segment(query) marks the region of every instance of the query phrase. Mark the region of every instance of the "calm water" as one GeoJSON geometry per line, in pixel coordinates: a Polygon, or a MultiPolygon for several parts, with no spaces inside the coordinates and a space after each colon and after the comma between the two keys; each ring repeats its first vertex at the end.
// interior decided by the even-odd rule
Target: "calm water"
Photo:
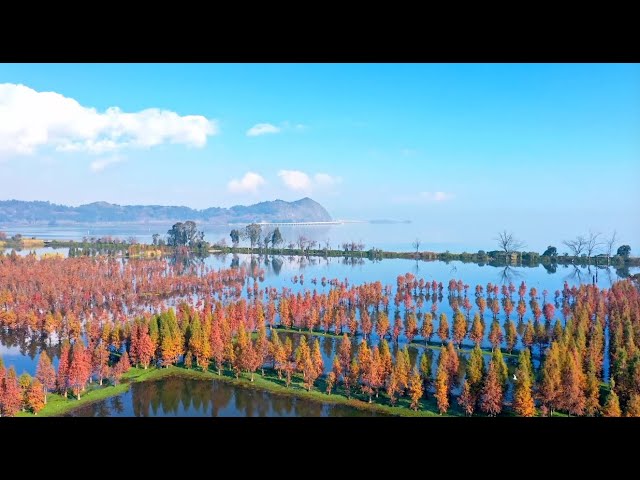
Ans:
{"type": "MultiPolygon", "coordinates": [[[[488,282],[499,284],[513,282],[516,287],[524,280],[528,288],[535,287],[541,296],[544,289],[548,290],[548,301],[553,301],[555,290],[562,290],[565,280],[570,286],[593,282],[597,278],[597,284],[602,288],[609,288],[611,284],[629,273],[611,268],[558,266],[556,270],[549,270],[542,266],[530,267],[497,267],[456,261],[450,262],[419,262],[403,259],[386,259],[379,261],[372,261],[366,258],[355,259],[284,256],[234,255],[212,255],[192,261],[202,262],[214,269],[244,266],[250,268],[254,265],[264,269],[265,273],[261,287],[270,286],[280,289],[285,286],[295,292],[304,289],[316,289],[320,292],[328,291],[329,285],[322,287],[321,278],[347,280],[352,284],[361,284],[378,280],[395,288],[397,276],[409,272],[428,281],[435,280],[444,284],[443,296],[438,302],[438,315],[442,312],[446,313],[451,324],[454,313],[447,300],[447,284],[450,279],[461,280],[470,286],[469,293],[473,307],[471,317],[477,310],[473,293],[476,283],[485,287],[488,282]],[[304,275],[303,284],[293,282],[293,277],[304,275]],[[315,285],[311,282],[314,278],[318,281],[315,285]]],[[[57,345],[42,341],[38,335],[28,335],[23,332],[8,332],[0,329],[0,353],[6,365],[14,365],[18,374],[25,372],[34,375],[40,349],[46,348],[50,357],[56,362],[58,350],[57,345]]],[[[331,356],[337,347],[328,339],[321,341],[326,365],[330,365],[331,356]]],[[[489,312],[485,312],[486,332],[487,336],[492,316],[489,312]]],[[[393,324],[394,307],[390,304],[390,320],[393,324]]],[[[422,311],[429,311],[430,301],[426,301],[422,311]]],[[[640,272],[639,267],[630,268],[630,273],[640,272]]],[[[38,254],[45,253],[53,249],[39,249],[38,254]]],[[[502,325],[505,319],[502,311],[499,317],[502,325]]],[[[556,317],[561,318],[560,310],[556,307],[556,317]]],[[[533,317],[528,310],[525,320],[533,317]]],[[[433,325],[437,331],[438,322],[436,318],[433,325]]],[[[400,339],[401,346],[405,340],[402,335],[400,339]]],[[[489,346],[486,338],[482,346],[489,346]]],[[[372,342],[378,341],[373,334],[372,342]]],[[[466,339],[467,346],[472,344],[466,339]]],[[[512,318],[517,319],[515,312],[512,318]]]]}
{"type": "Polygon", "coordinates": [[[130,390],[120,395],[80,407],[66,416],[97,417],[117,416],[122,417],[302,417],[379,416],[379,414],[342,405],[334,405],[310,401],[292,396],[274,394],[269,392],[240,387],[221,382],[189,379],[176,376],[158,380],[132,384],[130,390]]]}
{"type": "MultiPolygon", "coordinates": [[[[331,248],[339,248],[343,242],[362,242],[368,249],[372,247],[390,251],[413,251],[412,243],[416,237],[422,239],[422,250],[459,252],[463,251],[476,252],[480,249],[492,250],[494,241],[489,234],[485,245],[480,245],[463,241],[457,242],[447,241],[447,234],[437,231],[429,220],[420,222],[385,224],[381,223],[348,223],[336,225],[301,226],[278,226],[287,246],[288,242],[294,242],[300,234],[318,242],[323,246],[328,239],[331,248]]],[[[97,237],[110,236],[124,239],[135,237],[139,242],[150,243],[155,232],[164,237],[174,222],[151,224],[134,224],[55,226],[35,226],[2,224],[0,230],[10,235],[19,233],[27,237],[64,240],[80,240],[84,237],[97,237]]],[[[213,243],[223,239],[230,245],[230,230],[239,227],[234,225],[209,225],[198,222],[198,228],[205,232],[205,240],[213,243]]],[[[539,247],[544,249],[547,245],[539,247]]]]}
{"type": "MultiPolygon", "coordinates": [[[[296,292],[302,289],[328,291],[329,286],[322,287],[321,278],[347,280],[351,285],[380,280],[383,285],[391,285],[395,294],[396,277],[410,272],[428,282],[435,280],[444,284],[443,297],[438,299],[438,314],[445,312],[451,325],[453,312],[447,298],[447,285],[450,279],[461,280],[470,286],[469,293],[473,307],[471,317],[477,309],[473,293],[476,283],[485,287],[488,282],[500,285],[512,282],[517,286],[524,280],[528,288],[535,287],[541,296],[544,289],[548,291],[547,301],[553,301],[555,290],[562,290],[565,280],[570,286],[595,282],[602,288],[609,288],[614,281],[640,271],[638,267],[627,269],[563,266],[552,268],[540,265],[535,267],[499,267],[458,262],[428,262],[399,259],[372,261],[365,257],[353,259],[288,256],[239,255],[225,254],[190,261],[204,263],[212,269],[247,267],[257,266],[265,271],[260,287],[286,287],[296,292]],[[294,282],[294,276],[303,276],[304,280],[294,282]]],[[[73,414],[85,416],[303,416],[362,415],[366,413],[348,407],[327,405],[208,381],[187,380],[176,377],[148,383],[134,384],[128,393],[83,407],[73,414]]],[[[18,374],[25,372],[34,375],[40,351],[45,348],[56,366],[58,353],[56,342],[43,341],[36,333],[30,336],[22,332],[11,332],[0,330],[0,353],[6,365],[14,365],[18,374]]],[[[361,240],[354,232],[366,232],[368,228],[372,237],[381,240],[374,246],[391,250],[410,250],[409,244],[387,242],[384,236],[398,228],[410,228],[410,225],[351,224],[328,227],[308,227],[305,234],[319,240],[340,231],[344,240],[361,240]]],[[[86,230],[48,227],[26,231],[23,226],[15,231],[2,227],[4,231],[42,238],[79,239],[88,234],[86,230]]],[[[168,230],[134,225],[128,230],[91,226],[89,236],[113,235],[123,238],[134,235],[141,241],[150,241],[151,234],[168,230]]],[[[326,371],[330,370],[332,357],[338,351],[338,339],[328,337],[319,339],[326,371]]],[[[229,226],[204,227],[209,241],[228,236],[229,226]]],[[[461,251],[467,248],[459,245],[425,244],[421,249],[461,251]]],[[[408,349],[412,363],[418,362],[425,348],[412,346],[408,349]]],[[[289,239],[303,229],[285,227],[282,234],[289,239]]],[[[438,351],[429,349],[434,376],[437,366],[438,351]]],[[[485,318],[487,336],[492,315],[487,311],[485,318]]],[[[463,378],[465,355],[461,355],[460,385],[463,378]]],[[[510,370],[515,368],[515,357],[506,357],[510,370]]],[[[48,248],[35,250],[38,255],[55,251],[48,248]]],[[[299,341],[300,334],[286,334],[291,336],[296,346],[299,341]]],[[[421,311],[428,311],[431,303],[428,299],[421,311]]],[[[394,307],[390,304],[390,320],[393,324],[394,307]]],[[[501,311],[499,318],[502,325],[506,319],[501,311]]],[[[406,343],[406,338],[400,336],[400,347],[406,343]]],[[[561,318],[558,304],[555,318],[561,318]]],[[[609,358],[605,357],[605,378],[609,358]]],[[[67,255],[68,249],[59,249],[60,253],[67,255]]],[[[371,340],[374,345],[378,340],[374,334],[371,340]]],[[[19,254],[26,255],[30,250],[22,250],[19,254]]],[[[533,317],[528,310],[525,320],[533,317]]],[[[434,319],[434,327],[437,331],[438,321],[434,319]]],[[[486,337],[483,346],[490,345],[486,337]]],[[[312,342],[318,337],[307,337],[312,342]]],[[[331,241],[334,248],[339,243],[331,241]]]]}

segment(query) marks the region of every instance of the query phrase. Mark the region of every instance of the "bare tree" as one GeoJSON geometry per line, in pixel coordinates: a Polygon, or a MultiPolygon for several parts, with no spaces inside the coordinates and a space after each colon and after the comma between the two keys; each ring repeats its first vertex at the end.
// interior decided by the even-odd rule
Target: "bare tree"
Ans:
{"type": "Polygon", "coordinates": [[[416,238],[412,244],[412,246],[415,250],[416,251],[416,255],[418,254],[421,243],[420,239],[418,238],[416,238]]]}
{"type": "Polygon", "coordinates": [[[525,246],[525,243],[514,236],[512,232],[508,232],[505,230],[499,233],[495,240],[499,241],[498,242],[499,249],[503,251],[508,259],[513,253],[519,252],[518,251],[525,246]]]}
{"type": "Polygon", "coordinates": [[[306,245],[307,245],[308,239],[303,235],[299,235],[297,239],[297,244],[300,251],[302,251],[304,250],[306,245]]]}
{"type": "Polygon", "coordinates": [[[605,252],[607,256],[607,265],[611,264],[610,263],[610,258],[612,255],[618,240],[617,239],[617,234],[616,230],[614,230],[611,236],[612,237],[607,238],[604,243],[606,250],[605,252]]]}
{"type": "Polygon", "coordinates": [[[564,240],[562,243],[568,247],[571,251],[575,257],[580,256],[584,251],[587,246],[587,240],[581,235],[577,236],[575,240],[564,240]]]}
{"type": "Polygon", "coordinates": [[[331,239],[327,238],[324,243],[325,253],[329,251],[331,248],[330,244],[330,240],[331,239]]]}
{"type": "Polygon", "coordinates": [[[586,248],[587,258],[590,259],[597,248],[603,244],[598,239],[602,233],[596,232],[589,231],[589,235],[587,239],[587,243],[586,248]]]}

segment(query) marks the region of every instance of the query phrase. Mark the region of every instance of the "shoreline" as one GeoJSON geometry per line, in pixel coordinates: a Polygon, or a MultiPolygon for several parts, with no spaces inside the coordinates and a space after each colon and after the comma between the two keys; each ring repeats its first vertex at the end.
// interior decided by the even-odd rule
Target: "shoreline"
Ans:
{"type": "MultiPolygon", "coordinates": [[[[551,270],[560,266],[578,266],[582,267],[593,266],[597,268],[624,268],[640,266],[640,257],[627,257],[613,256],[608,259],[596,256],[589,258],[566,255],[544,256],[534,252],[518,252],[508,259],[503,252],[481,250],[475,253],[463,252],[459,253],[426,251],[420,252],[385,251],[375,248],[360,251],[329,249],[271,248],[230,247],[212,244],[204,251],[191,251],[191,253],[200,256],[236,254],[313,257],[324,258],[341,258],[355,261],[368,259],[374,261],[380,261],[386,259],[403,259],[427,262],[434,261],[472,263],[482,266],[507,267],[537,267],[541,265],[551,270]]],[[[27,250],[38,248],[51,248],[55,249],[70,248],[93,251],[121,251],[125,257],[143,256],[147,250],[166,255],[171,255],[175,253],[171,247],[141,243],[132,245],[125,242],[102,243],[67,240],[48,240],[33,238],[24,238],[22,242],[0,241],[0,252],[10,249],[27,250]],[[131,253],[130,248],[136,251],[131,253]]]]}
{"type": "MultiPolygon", "coordinates": [[[[264,377],[257,371],[254,375],[254,382],[250,382],[250,375],[244,371],[237,380],[230,370],[224,369],[221,376],[212,370],[204,371],[171,365],[167,368],[150,367],[146,370],[133,366],[123,377],[121,383],[115,386],[111,385],[101,387],[94,383],[78,401],[70,395],[67,399],[57,394],[48,394],[48,404],[36,415],[29,412],[18,412],[15,417],[39,417],[62,416],[82,406],[116,396],[128,391],[133,383],[158,380],[170,376],[179,376],[199,380],[209,380],[220,381],[243,388],[251,388],[279,395],[293,396],[314,402],[337,405],[343,405],[361,410],[372,411],[388,416],[415,417],[448,417],[461,415],[457,408],[450,408],[448,412],[442,415],[438,413],[432,395],[430,399],[421,398],[420,408],[417,412],[407,407],[410,401],[407,397],[399,398],[395,406],[358,399],[361,394],[354,395],[349,399],[341,392],[334,391],[330,396],[318,389],[325,385],[323,377],[319,378],[312,390],[308,392],[302,385],[302,378],[297,375],[292,376],[291,384],[288,388],[284,386],[284,380],[279,380],[273,370],[266,368],[264,377]]],[[[381,392],[380,397],[388,402],[385,394],[381,392]]]]}

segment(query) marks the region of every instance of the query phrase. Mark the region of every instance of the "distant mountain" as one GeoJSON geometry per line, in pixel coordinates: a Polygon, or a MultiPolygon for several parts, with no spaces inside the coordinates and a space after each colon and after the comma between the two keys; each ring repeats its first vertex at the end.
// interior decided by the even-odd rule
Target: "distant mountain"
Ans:
{"type": "Polygon", "coordinates": [[[22,201],[14,200],[0,201],[0,223],[44,223],[53,225],[67,223],[128,222],[161,222],[190,220],[211,223],[290,222],[332,221],[331,217],[324,207],[310,198],[306,197],[296,201],[290,202],[279,200],[261,202],[253,205],[245,206],[239,205],[228,208],[212,207],[202,210],[198,210],[182,206],[170,206],[150,205],[146,206],[128,205],[123,206],[104,202],[96,202],[75,207],[54,204],[42,201],[22,201]]]}

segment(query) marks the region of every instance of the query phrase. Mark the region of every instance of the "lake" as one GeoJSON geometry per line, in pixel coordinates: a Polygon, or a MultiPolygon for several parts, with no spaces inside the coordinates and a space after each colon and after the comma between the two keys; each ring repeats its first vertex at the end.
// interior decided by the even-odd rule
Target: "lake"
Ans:
{"type": "Polygon", "coordinates": [[[233,385],[221,381],[189,379],[177,376],[171,376],[163,379],[132,384],[128,391],[120,395],[81,406],[64,416],[93,417],[303,417],[381,416],[382,414],[366,410],[362,410],[344,405],[316,402],[289,395],[280,395],[265,391],[233,385]]]}
{"type": "MultiPolygon", "coordinates": [[[[562,290],[565,280],[570,286],[595,282],[602,288],[608,288],[626,273],[615,269],[590,266],[559,265],[554,271],[541,265],[534,267],[499,267],[454,261],[417,261],[404,259],[388,259],[373,261],[366,258],[347,259],[336,257],[332,258],[289,256],[269,256],[242,254],[217,254],[193,261],[203,263],[213,269],[237,268],[243,266],[249,269],[255,264],[265,271],[262,287],[286,287],[295,292],[306,289],[327,292],[330,286],[321,287],[321,278],[342,280],[346,278],[355,285],[378,280],[384,285],[391,285],[395,294],[396,277],[409,272],[428,281],[435,280],[444,284],[443,297],[438,299],[438,314],[445,312],[451,325],[453,311],[447,299],[447,284],[450,279],[461,280],[470,286],[472,308],[471,317],[477,310],[472,294],[476,283],[485,286],[489,282],[500,285],[513,282],[516,287],[524,280],[528,288],[535,287],[541,295],[544,290],[548,291],[548,300],[552,302],[555,290],[562,290]],[[303,282],[294,282],[294,277],[303,275],[303,282]],[[318,281],[315,285],[311,282],[314,278],[318,281]]],[[[34,375],[40,350],[46,348],[55,365],[57,361],[58,346],[42,340],[37,335],[0,328],[0,353],[6,366],[14,365],[18,374],[25,372],[34,375]]],[[[337,349],[334,339],[321,339],[321,344],[326,366],[330,365],[331,356],[337,349]]],[[[491,313],[484,313],[487,326],[483,347],[489,346],[488,335],[491,313]]],[[[640,267],[631,267],[630,273],[640,273],[640,267]]],[[[501,311],[498,317],[502,325],[506,319],[501,311]]],[[[406,343],[406,337],[400,335],[400,347],[406,343]]],[[[390,320],[393,324],[393,304],[390,310],[390,320]]],[[[556,307],[556,318],[561,318],[560,309],[556,307]]],[[[47,253],[53,249],[40,249],[39,253],[47,253]]],[[[524,320],[533,318],[528,310],[524,320]]],[[[437,330],[438,322],[435,318],[433,327],[437,330]]],[[[429,304],[425,302],[424,311],[428,311],[429,304]]],[[[372,337],[373,344],[377,342],[375,333],[372,337]]],[[[465,345],[470,346],[471,342],[466,338],[465,345]]],[[[605,368],[609,359],[605,358],[605,368]]]]}
{"type": "MultiPolygon", "coordinates": [[[[570,287],[584,283],[595,283],[601,288],[609,288],[615,281],[640,271],[640,266],[624,269],[570,265],[522,267],[500,267],[472,263],[395,259],[371,260],[367,258],[334,258],[237,254],[216,254],[203,258],[190,257],[189,262],[201,263],[213,270],[244,267],[251,272],[255,266],[264,271],[263,279],[255,277],[261,288],[274,287],[280,290],[285,287],[295,292],[307,289],[326,293],[331,286],[321,286],[321,278],[343,280],[348,279],[350,285],[379,281],[392,287],[394,296],[397,276],[410,273],[429,282],[436,280],[444,285],[443,295],[436,298],[439,313],[446,313],[451,323],[453,310],[447,297],[447,286],[450,279],[459,280],[470,286],[469,293],[473,307],[471,317],[477,310],[473,295],[475,284],[486,286],[489,282],[499,285],[513,283],[516,287],[524,281],[528,289],[536,287],[540,299],[544,290],[548,291],[547,300],[553,303],[555,290],[562,290],[565,281],[570,287]]],[[[177,377],[148,383],[137,383],[125,394],[80,408],[73,414],[84,416],[320,416],[360,415],[364,412],[341,406],[327,405],[216,382],[191,380],[177,377]]],[[[45,348],[56,366],[59,349],[55,342],[43,341],[38,334],[0,329],[0,353],[6,366],[14,365],[18,374],[25,372],[34,374],[40,352],[45,348]]],[[[321,337],[320,344],[326,372],[330,369],[333,356],[338,350],[339,338],[321,337]]],[[[425,348],[414,344],[409,349],[412,365],[418,360],[425,348]]],[[[435,376],[439,351],[430,349],[432,372],[435,376]]],[[[36,236],[51,238],[68,238],[67,231],[56,234],[48,229],[50,236],[35,232],[36,236]]],[[[491,313],[485,313],[487,327],[482,345],[489,346],[488,335],[491,313]]],[[[511,375],[515,367],[516,357],[506,357],[511,375]]],[[[38,255],[53,252],[51,248],[36,249],[38,255]]],[[[287,333],[293,340],[296,345],[302,335],[287,333]]],[[[403,333],[398,340],[401,348],[407,343],[403,333]]],[[[604,379],[608,374],[608,354],[604,364],[604,379]]],[[[502,310],[498,316],[501,326],[506,320],[502,310]]],[[[374,332],[371,339],[371,344],[376,344],[378,340],[374,332]]],[[[428,311],[430,300],[426,299],[423,311],[428,311]]],[[[560,310],[556,304],[556,318],[562,318],[560,310]]],[[[467,338],[463,344],[469,348],[473,343],[467,338]]],[[[463,369],[466,353],[461,355],[461,369],[463,369]]],[[[393,323],[394,308],[391,304],[390,319],[393,323]]],[[[69,249],[58,249],[60,253],[67,255],[69,249]]],[[[528,309],[525,320],[533,317],[528,309]]],[[[18,253],[25,256],[30,251],[24,250],[18,253]]],[[[434,327],[437,331],[438,320],[434,319],[434,327]]],[[[309,342],[319,338],[308,336],[309,342]]],[[[358,340],[353,340],[354,352],[358,340]]],[[[534,357],[534,366],[539,361],[534,357]]]]}
{"type": "MultiPolygon", "coordinates": [[[[364,222],[323,225],[302,226],[298,225],[279,225],[286,246],[290,242],[295,242],[299,235],[303,235],[309,239],[319,242],[323,247],[328,239],[331,248],[339,249],[344,242],[362,242],[367,250],[372,247],[389,251],[413,251],[412,243],[417,237],[422,240],[421,251],[476,252],[481,249],[488,250],[495,250],[493,235],[489,235],[483,244],[464,241],[449,241],[447,235],[434,229],[433,224],[427,220],[417,222],[405,223],[376,223],[364,222]]],[[[157,233],[164,237],[174,222],[146,224],[99,224],[44,226],[4,224],[0,225],[0,229],[10,236],[19,233],[26,237],[33,237],[51,240],[81,240],[85,237],[98,237],[110,236],[124,239],[135,237],[140,243],[152,243],[152,234],[157,233]]],[[[230,231],[235,228],[240,229],[243,225],[210,224],[198,223],[198,229],[203,231],[208,242],[215,243],[223,239],[230,245],[230,231]]],[[[540,253],[546,248],[546,244],[539,247],[540,253]]],[[[264,229],[273,227],[263,226],[264,229]]],[[[242,245],[249,244],[243,241],[242,245]]]]}

